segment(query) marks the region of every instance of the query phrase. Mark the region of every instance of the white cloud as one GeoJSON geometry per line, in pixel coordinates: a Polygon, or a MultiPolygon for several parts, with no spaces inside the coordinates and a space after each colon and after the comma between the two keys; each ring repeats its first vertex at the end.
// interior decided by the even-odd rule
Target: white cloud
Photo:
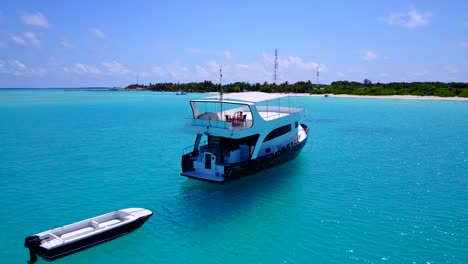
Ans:
{"type": "Polygon", "coordinates": [[[152,72],[159,74],[160,74],[164,71],[163,70],[161,66],[153,66],[152,68],[152,72]]]}
{"type": "Polygon", "coordinates": [[[22,45],[22,46],[26,45],[26,41],[21,37],[17,36],[12,35],[14,36],[11,36],[12,39],[14,43],[19,44],[17,45],[22,45]]]}
{"type": "Polygon", "coordinates": [[[220,72],[218,71],[222,68],[221,67],[215,60],[211,60],[207,62],[207,65],[210,72],[220,72]]]}
{"type": "MultiPolygon", "coordinates": [[[[214,60],[209,60],[203,65],[196,65],[192,67],[187,67],[189,66],[179,64],[159,65],[152,67],[152,73],[158,76],[158,79],[162,81],[177,82],[185,82],[209,80],[215,83],[219,83],[219,75],[220,65],[214,60]]],[[[228,64],[223,66],[223,83],[230,83],[238,81],[253,82],[257,82],[270,81],[266,75],[265,70],[262,64],[256,64],[228,64]]]]}
{"type": "Polygon", "coordinates": [[[430,74],[430,71],[426,69],[424,69],[420,71],[414,71],[405,73],[409,76],[414,77],[421,77],[426,76],[430,74]]]}
{"type": "MultiPolygon", "coordinates": [[[[319,64],[315,62],[308,62],[304,61],[301,57],[295,56],[290,56],[286,59],[280,59],[279,62],[279,67],[281,67],[283,63],[286,68],[291,67],[296,67],[302,70],[311,71],[315,72],[319,66],[319,64]]],[[[323,72],[328,71],[328,68],[324,65],[320,65],[320,71],[323,72]]]]}
{"type": "Polygon", "coordinates": [[[228,75],[226,79],[230,82],[235,82],[239,81],[242,82],[244,81],[253,83],[258,82],[265,82],[263,81],[272,82],[273,80],[273,72],[267,70],[263,64],[255,63],[249,63],[247,64],[234,64],[232,71],[232,76],[228,75]]]}
{"type": "Polygon", "coordinates": [[[17,60],[15,60],[14,59],[13,64],[18,70],[23,70],[23,71],[27,69],[27,66],[21,62],[17,60]]]}
{"type": "Polygon", "coordinates": [[[115,61],[107,62],[101,62],[101,66],[100,67],[92,65],[89,65],[81,63],[77,63],[73,65],[72,69],[75,73],[80,74],[103,75],[122,75],[127,74],[133,72],[125,66],[119,62],[114,60],[115,61]]]}
{"type": "Polygon", "coordinates": [[[263,52],[262,54],[262,58],[266,63],[274,65],[272,64],[274,64],[274,59],[275,61],[274,57],[270,57],[267,53],[263,52]]]}
{"type": "MultiPolygon", "coordinates": [[[[166,65],[157,65],[152,67],[152,73],[156,75],[162,82],[168,81],[169,82],[186,82],[199,81],[210,80],[214,82],[219,82],[219,73],[220,67],[218,63],[214,60],[210,60],[204,65],[196,65],[192,67],[187,66],[179,63],[174,63],[166,65]]],[[[225,68],[223,68],[223,74],[224,76],[225,70],[229,69],[229,65],[225,68]]]]}
{"type": "Polygon", "coordinates": [[[49,23],[42,13],[23,13],[21,17],[23,21],[24,24],[40,27],[47,28],[51,27],[49,23]]]}
{"type": "Polygon", "coordinates": [[[36,34],[31,32],[26,32],[25,35],[26,39],[28,39],[32,46],[33,45],[35,47],[40,47],[40,44],[36,34]]]}
{"type": "Polygon", "coordinates": [[[224,51],[224,57],[225,61],[229,61],[233,59],[231,58],[233,58],[231,53],[229,52],[231,51],[226,51],[228,50],[224,51]]]}
{"type": "Polygon", "coordinates": [[[170,75],[172,79],[179,80],[179,79],[184,80],[190,80],[193,75],[188,67],[184,65],[176,64],[171,64],[167,66],[166,67],[166,72],[170,75]]]}
{"type": "Polygon", "coordinates": [[[202,80],[208,80],[210,78],[210,74],[206,68],[199,65],[196,65],[195,68],[195,76],[202,80]]]}
{"type": "Polygon", "coordinates": [[[116,61],[111,61],[113,62],[102,62],[102,64],[107,73],[112,74],[125,74],[130,73],[130,70],[128,68],[116,61]]]}
{"type": "Polygon", "coordinates": [[[65,39],[61,39],[59,43],[64,47],[68,48],[72,48],[73,46],[73,44],[67,40],[65,39]]]}
{"type": "Polygon", "coordinates": [[[408,12],[408,21],[406,25],[407,27],[412,28],[423,26],[429,24],[432,14],[429,12],[421,13],[416,11],[416,10],[412,10],[408,12]]]}
{"type": "Polygon", "coordinates": [[[444,69],[446,72],[456,74],[454,73],[459,73],[460,71],[458,67],[451,65],[446,65],[444,68],[444,69]]]}
{"type": "MultiPolygon", "coordinates": [[[[283,68],[293,68],[301,70],[316,72],[317,71],[317,67],[319,67],[320,72],[326,72],[328,71],[328,67],[326,65],[315,62],[304,61],[301,57],[297,56],[289,56],[285,58],[279,57],[278,58],[278,66],[280,69],[283,68]]],[[[273,67],[274,63],[274,57],[271,57],[264,53],[263,58],[265,62],[273,67]]]]}
{"type": "Polygon", "coordinates": [[[41,77],[47,72],[42,68],[31,68],[29,67],[24,63],[18,60],[6,61],[4,61],[0,60],[0,73],[3,74],[7,74],[19,77],[30,77],[37,76],[41,77]]]}
{"type": "Polygon", "coordinates": [[[24,37],[13,35],[11,37],[12,40],[15,44],[23,46],[31,45],[35,47],[40,47],[40,42],[36,33],[30,32],[25,32],[24,35],[24,37]]]}
{"type": "MultiPolygon", "coordinates": [[[[314,62],[303,62],[302,59],[299,61],[297,61],[297,65],[302,69],[310,71],[316,71],[318,69],[319,65],[318,63],[314,62]]],[[[323,65],[321,70],[324,71],[325,71],[328,69],[323,65]]]]}
{"type": "MultiPolygon", "coordinates": [[[[231,53],[228,51],[223,53],[228,60],[222,65],[217,61],[212,59],[203,64],[197,64],[190,66],[179,63],[175,63],[166,65],[156,65],[152,67],[151,74],[153,77],[157,77],[160,82],[185,82],[209,80],[215,83],[219,83],[219,72],[221,67],[223,74],[223,83],[244,82],[256,83],[273,82],[274,57],[270,57],[264,53],[260,61],[235,63],[231,53]]],[[[298,56],[289,56],[285,58],[279,58],[279,75],[278,82],[288,81],[289,82],[315,79],[318,65],[320,68],[320,72],[327,73],[329,68],[325,65],[314,62],[307,61],[298,56]]]]}
{"type": "MultiPolygon", "coordinates": [[[[324,64],[320,64],[317,62],[307,61],[302,58],[298,56],[290,56],[284,57],[278,56],[278,76],[277,82],[287,81],[289,82],[309,80],[316,80],[316,74],[318,69],[320,73],[326,73],[329,71],[328,67],[324,64]]],[[[263,66],[263,71],[264,81],[273,82],[274,66],[275,58],[263,52],[263,59],[265,63],[263,66]]]]}
{"type": "Polygon", "coordinates": [[[456,44],[455,47],[458,48],[463,49],[467,49],[468,47],[468,42],[460,42],[456,44]]]}
{"type": "Polygon", "coordinates": [[[371,51],[366,51],[363,57],[364,60],[368,61],[372,61],[377,59],[377,54],[375,52],[371,51]]]}
{"type": "Polygon", "coordinates": [[[97,28],[90,28],[90,32],[91,32],[98,38],[104,40],[108,39],[108,36],[101,30],[97,28]]]}
{"type": "Polygon", "coordinates": [[[79,63],[77,63],[76,65],[75,63],[73,70],[74,68],[75,73],[82,74],[87,74],[102,75],[103,73],[101,70],[96,67],[91,65],[87,65],[79,63]]]}
{"type": "Polygon", "coordinates": [[[393,26],[393,25],[405,27],[411,29],[423,26],[429,24],[432,17],[432,13],[428,12],[420,12],[413,9],[406,12],[398,12],[389,14],[388,16],[379,18],[379,20],[393,26]]]}

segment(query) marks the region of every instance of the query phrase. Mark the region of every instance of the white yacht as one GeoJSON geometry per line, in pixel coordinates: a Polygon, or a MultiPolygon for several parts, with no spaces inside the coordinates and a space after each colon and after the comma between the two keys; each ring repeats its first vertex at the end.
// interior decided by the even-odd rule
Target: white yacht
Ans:
{"type": "Polygon", "coordinates": [[[305,115],[304,109],[290,107],[290,97],[286,95],[255,92],[244,92],[240,93],[221,94],[190,101],[193,116],[185,128],[187,132],[196,134],[194,146],[185,149],[182,158],[182,176],[202,180],[217,182],[225,182],[260,171],[295,158],[306,144],[309,131],[308,126],[299,122],[305,115]]]}

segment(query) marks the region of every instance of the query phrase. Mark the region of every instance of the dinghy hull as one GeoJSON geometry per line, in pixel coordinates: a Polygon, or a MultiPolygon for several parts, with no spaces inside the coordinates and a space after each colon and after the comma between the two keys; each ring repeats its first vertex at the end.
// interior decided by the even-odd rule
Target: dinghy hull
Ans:
{"type": "Polygon", "coordinates": [[[70,225],[36,234],[25,239],[25,247],[30,249],[30,263],[37,261],[37,255],[48,261],[52,261],[114,239],[129,233],[139,228],[154,214],[149,210],[138,208],[129,208],[110,213],[90,219],[81,221],[70,225]],[[120,214],[124,214],[125,219],[116,217],[120,214]]]}
{"type": "Polygon", "coordinates": [[[52,261],[69,255],[89,248],[94,246],[114,239],[129,233],[139,228],[148,220],[149,216],[147,217],[138,219],[131,223],[105,231],[99,234],[82,239],[63,246],[48,250],[41,247],[38,248],[37,254],[45,260],[52,261]]]}

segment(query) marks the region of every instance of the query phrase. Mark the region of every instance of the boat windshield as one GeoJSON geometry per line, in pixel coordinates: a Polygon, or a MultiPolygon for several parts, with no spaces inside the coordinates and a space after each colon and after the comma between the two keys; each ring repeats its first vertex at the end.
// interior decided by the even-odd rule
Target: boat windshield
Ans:
{"type": "Polygon", "coordinates": [[[212,117],[211,119],[221,120],[225,121],[230,119],[229,118],[240,112],[245,113],[250,113],[250,109],[248,105],[244,104],[235,103],[221,102],[217,102],[197,102],[194,110],[194,114],[196,118],[200,117],[202,115],[206,115],[208,112],[212,117]]]}

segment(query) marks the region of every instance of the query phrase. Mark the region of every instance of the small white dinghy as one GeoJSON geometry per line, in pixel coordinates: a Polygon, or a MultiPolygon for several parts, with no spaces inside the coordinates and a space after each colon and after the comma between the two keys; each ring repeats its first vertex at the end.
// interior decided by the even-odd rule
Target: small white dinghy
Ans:
{"type": "Polygon", "coordinates": [[[30,254],[30,263],[37,261],[37,255],[47,260],[51,261],[91,247],[104,242],[111,240],[135,230],[140,227],[154,214],[149,210],[142,208],[127,208],[91,218],[50,230],[42,232],[26,238],[24,247],[29,248],[30,254]]]}

